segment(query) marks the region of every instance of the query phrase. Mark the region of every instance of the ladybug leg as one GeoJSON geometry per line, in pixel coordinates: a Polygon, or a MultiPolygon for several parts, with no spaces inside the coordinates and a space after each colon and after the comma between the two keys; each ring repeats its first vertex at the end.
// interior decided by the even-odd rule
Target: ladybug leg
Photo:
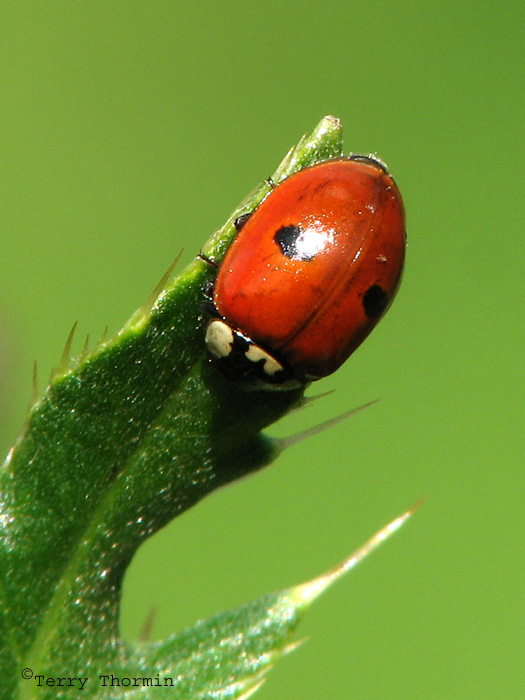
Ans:
{"type": "Polygon", "coordinates": [[[216,309],[211,297],[213,290],[211,290],[209,297],[205,298],[199,305],[199,309],[208,316],[212,318],[220,318],[220,316],[216,309]]]}
{"type": "Polygon", "coordinates": [[[374,154],[364,155],[354,154],[349,155],[349,160],[356,162],[361,162],[370,164],[380,168],[386,175],[389,175],[389,171],[386,163],[379,158],[374,154]]]}
{"type": "Polygon", "coordinates": [[[209,258],[204,254],[201,251],[196,257],[197,257],[197,259],[201,260],[213,268],[216,269],[218,268],[218,263],[215,261],[209,258]]]}
{"type": "Polygon", "coordinates": [[[209,316],[217,318],[219,315],[215,307],[213,299],[214,285],[215,279],[213,278],[207,280],[204,284],[202,291],[203,293],[203,299],[199,305],[200,310],[209,316]]]}
{"type": "MultiPolygon", "coordinates": [[[[234,221],[234,225],[237,233],[241,230],[246,223],[250,217],[252,215],[253,211],[247,212],[237,217],[234,221]]],[[[278,186],[276,184],[271,177],[265,179],[266,184],[273,190],[278,186]]]]}
{"type": "Polygon", "coordinates": [[[234,225],[237,232],[241,230],[252,214],[254,212],[248,212],[241,215],[234,220],[234,225]]]}
{"type": "MultiPolygon", "coordinates": [[[[214,278],[210,278],[204,283],[203,292],[204,299],[200,304],[200,310],[209,315],[213,316],[217,316],[217,314],[213,301],[214,278]]],[[[209,258],[204,254],[201,251],[196,257],[204,262],[212,268],[216,270],[219,267],[217,262],[209,258]]]]}
{"type": "MultiPolygon", "coordinates": [[[[241,230],[246,223],[252,214],[254,212],[253,211],[242,214],[234,220],[234,225],[237,233],[241,230]]],[[[273,190],[277,186],[271,177],[265,179],[266,184],[273,190]]]]}

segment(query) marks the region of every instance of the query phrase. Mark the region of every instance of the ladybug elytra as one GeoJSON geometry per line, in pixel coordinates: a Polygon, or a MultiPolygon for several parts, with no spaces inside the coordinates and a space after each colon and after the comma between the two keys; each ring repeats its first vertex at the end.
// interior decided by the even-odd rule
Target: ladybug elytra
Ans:
{"type": "Polygon", "coordinates": [[[276,186],[249,217],[240,222],[238,233],[218,269],[213,290],[214,317],[208,324],[206,342],[211,358],[232,378],[262,387],[291,388],[328,375],[335,371],[363,341],[390,306],[399,286],[403,268],[406,243],[404,209],[400,193],[385,165],[372,156],[352,156],[322,162],[295,173],[276,186]]]}

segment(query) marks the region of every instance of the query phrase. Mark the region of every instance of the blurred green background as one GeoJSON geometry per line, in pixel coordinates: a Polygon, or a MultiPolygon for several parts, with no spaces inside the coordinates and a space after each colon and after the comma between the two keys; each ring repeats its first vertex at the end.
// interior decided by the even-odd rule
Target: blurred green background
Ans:
{"type": "Polygon", "coordinates": [[[68,2],[2,3],[0,31],[0,217],[1,225],[0,334],[1,448],[6,452],[24,419],[34,358],[38,359],[41,388],[59,357],[73,321],[80,321],[75,350],[79,351],[86,333],[97,339],[107,324],[114,333],[146,297],[182,247],[186,263],[239,202],[326,113],[343,119],[346,151],[378,153],[388,163],[405,197],[410,245],[401,293],[385,320],[342,370],[309,389],[309,395],[332,392],[270,430],[278,436],[296,432],[380,396],[380,403],[290,450],[265,472],[212,495],[148,542],[135,557],[125,583],[122,628],[133,639],[152,605],[157,609],[153,637],[162,637],[213,613],[318,575],[424,494],[428,501],[404,530],[316,604],[298,632],[310,641],[277,665],[257,697],[262,699],[519,699],[525,698],[524,639],[523,308],[523,4],[516,2],[274,2],[68,2]]]}

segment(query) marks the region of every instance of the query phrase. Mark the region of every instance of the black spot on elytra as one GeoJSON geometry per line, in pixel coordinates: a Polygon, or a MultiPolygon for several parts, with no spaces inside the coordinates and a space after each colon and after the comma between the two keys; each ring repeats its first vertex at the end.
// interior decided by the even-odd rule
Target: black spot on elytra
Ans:
{"type": "Polygon", "coordinates": [[[388,303],[388,295],[382,287],[376,284],[371,286],[365,293],[363,296],[363,305],[366,316],[370,318],[378,318],[385,310],[388,303]]]}
{"type": "Polygon", "coordinates": [[[300,249],[298,242],[302,232],[300,225],[295,225],[282,226],[274,235],[274,240],[278,245],[285,256],[292,260],[301,260],[308,261],[312,260],[315,256],[300,249]]]}

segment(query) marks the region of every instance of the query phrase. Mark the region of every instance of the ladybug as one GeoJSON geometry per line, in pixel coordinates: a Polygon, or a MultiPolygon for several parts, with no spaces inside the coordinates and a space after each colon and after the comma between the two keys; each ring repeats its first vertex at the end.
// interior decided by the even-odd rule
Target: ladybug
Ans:
{"type": "Polygon", "coordinates": [[[375,157],[353,155],[347,158],[328,160],[299,171],[278,184],[252,214],[237,221],[238,233],[218,268],[212,295],[213,316],[207,326],[206,343],[211,358],[230,378],[263,388],[295,388],[333,373],[365,339],[389,307],[399,287],[404,262],[406,239],[403,202],[399,191],[385,165],[375,157]]]}

